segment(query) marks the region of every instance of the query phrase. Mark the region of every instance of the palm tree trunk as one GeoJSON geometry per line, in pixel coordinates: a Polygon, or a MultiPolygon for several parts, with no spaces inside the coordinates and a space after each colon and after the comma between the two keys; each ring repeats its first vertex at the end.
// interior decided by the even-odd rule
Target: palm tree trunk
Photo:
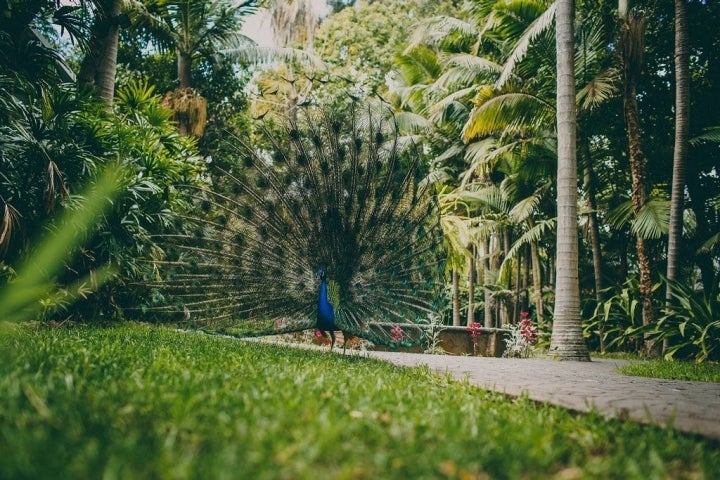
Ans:
{"type": "Polygon", "coordinates": [[[91,49],[83,59],[78,77],[79,84],[91,88],[95,92],[96,98],[109,107],[113,105],[116,70],[117,66],[117,57],[122,0],[105,0],[99,3],[92,29],[91,49]]]}
{"type": "MultiPolygon", "coordinates": [[[[668,235],[667,268],[666,277],[670,280],[676,280],[679,261],[678,251],[682,238],[685,182],[689,131],[689,66],[686,9],[685,0],[675,0],[675,77],[676,81],[675,116],[675,138],[669,231],[668,235]]],[[[666,305],[672,301],[672,288],[668,281],[666,288],[666,305]]]]}
{"type": "Polygon", "coordinates": [[[469,260],[468,287],[468,300],[467,323],[468,326],[475,322],[474,311],[474,294],[475,288],[476,266],[476,260],[475,247],[472,245],[469,246],[470,254],[469,260]]]}
{"type": "MultiPolygon", "coordinates": [[[[645,19],[640,15],[631,12],[623,19],[622,26],[623,77],[624,83],[623,108],[627,127],[630,167],[632,179],[631,196],[633,211],[636,217],[646,202],[647,198],[645,187],[646,177],[646,159],[642,150],[637,99],[637,81],[639,76],[644,46],[644,39],[645,19]]],[[[638,259],[639,281],[639,288],[642,298],[643,314],[643,325],[649,325],[654,323],[654,308],[652,298],[652,284],[650,264],[650,260],[647,253],[645,240],[637,234],[636,239],[636,250],[638,259]]],[[[645,348],[648,353],[659,353],[649,340],[645,340],[645,348]]]]}
{"type": "Polygon", "coordinates": [[[573,0],[557,0],[556,21],[557,67],[557,142],[558,160],[557,201],[557,262],[556,295],[550,353],[560,359],[567,360],[590,361],[589,355],[583,338],[581,325],[578,257],[577,197],[576,118],[574,61],[573,56],[574,30],[573,26],[574,14],[573,0]]]}
{"type": "Polygon", "coordinates": [[[531,252],[532,274],[533,284],[534,300],[538,325],[538,327],[544,323],[544,310],[542,295],[542,282],[540,258],[537,244],[534,242],[530,244],[531,252]]]}
{"type": "Polygon", "coordinates": [[[483,239],[480,244],[481,248],[480,253],[480,258],[482,258],[483,278],[482,284],[483,286],[484,310],[484,326],[491,329],[494,325],[493,318],[494,318],[492,293],[491,289],[487,287],[490,281],[489,279],[490,263],[489,257],[490,247],[490,243],[489,239],[483,239]]]}
{"type": "Polygon", "coordinates": [[[453,326],[461,326],[460,309],[459,286],[459,276],[457,268],[452,268],[452,291],[453,313],[453,326]]]}
{"type": "Polygon", "coordinates": [[[190,54],[186,52],[180,51],[178,53],[178,58],[177,71],[180,89],[190,88],[192,87],[191,74],[192,62],[192,58],[190,54]]]}

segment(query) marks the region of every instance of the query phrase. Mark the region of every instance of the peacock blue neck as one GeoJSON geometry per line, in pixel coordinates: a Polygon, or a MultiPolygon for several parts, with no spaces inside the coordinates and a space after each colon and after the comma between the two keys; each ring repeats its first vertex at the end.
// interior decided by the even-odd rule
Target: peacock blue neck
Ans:
{"type": "Polygon", "coordinates": [[[335,329],[335,315],[333,307],[329,301],[327,295],[327,285],[325,277],[322,275],[320,285],[318,301],[318,328],[323,331],[335,329]]]}
{"type": "Polygon", "coordinates": [[[324,277],[321,280],[319,292],[319,304],[326,303],[330,303],[328,302],[327,293],[327,283],[324,277]]]}

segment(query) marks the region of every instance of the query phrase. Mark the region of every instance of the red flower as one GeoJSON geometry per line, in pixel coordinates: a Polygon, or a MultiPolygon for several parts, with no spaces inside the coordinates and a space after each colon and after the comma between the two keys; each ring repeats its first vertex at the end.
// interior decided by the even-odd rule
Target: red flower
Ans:
{"type": "Polygon", "coordinates": [[[527,343],[533,344],[537,339],[537,328],[533,324],[531,320],[524,314],[520,322],[520,332],[523,337],[527,343]]]}
{"type": "Polygon", "coordinates": [[[482,324],[481,324],[477,322],[474,322],[467,326],[466,331],[468,331],[473,339],[477,338],[481,333],[482,324]]]}

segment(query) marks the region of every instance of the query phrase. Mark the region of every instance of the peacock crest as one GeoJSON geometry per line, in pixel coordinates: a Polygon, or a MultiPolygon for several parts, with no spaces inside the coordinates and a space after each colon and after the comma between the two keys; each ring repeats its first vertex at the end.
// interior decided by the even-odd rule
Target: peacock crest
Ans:
{"type": "Polygon", "coordinates": [[[439,308],[443,268],[442,236],[433,188],[423,182],[422,151],[399,135],[392,113],[372,105],[354,102],[331,109],[303,108],[281,121],[267,117],[251,139],[233,139],[238,159],[232,168],[218,168],[212,188],[197,188],[189,192],[189,199],[197,208],[197,213],[182,217],[179,233],[165,235],[167,259],[157,264],[162,280],[149,282],[154,291],[161,291],[163,301],[146,306],[147,313],[167,315],[182,311],[200,326],[240,335],[257,335],[315,328],[318,314],[319,268],[327,281],[327,296],[334,309],[338,329],[383,344],[397,343],[397,328],[402,328],[404,343],[419,341],[423,333],[416,326],[439,308]]]}

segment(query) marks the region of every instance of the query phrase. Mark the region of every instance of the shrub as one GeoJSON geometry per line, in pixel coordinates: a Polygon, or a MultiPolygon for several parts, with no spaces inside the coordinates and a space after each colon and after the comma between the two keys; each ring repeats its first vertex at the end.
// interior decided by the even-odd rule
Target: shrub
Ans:
{"type": "MultiPolygon", "coordinates": [[[[603,353],[607,351],[624,351],[637,352],[642,345],[642,305],[638,288],[637,278],[632,277],[627,280],[619,291],[596,306],[592,317],[583,323],[583,333],[591,348],[599,348],[603,353]]],[[[605,294],[609,293],[613,289],[605,289],[605,294]]]]}
{"type": "Polygon", "coordinates": [[[697,291],[676,281],[667,281],[671,284],[673,301],[666,308],[664,313],[649,332],[649,337],[656,341],[665,341],[669,345],[665,352],[665,358],[694,359],[698,362],[720,359],[720,276],[717,276],[710,291],[697,291]]]}

